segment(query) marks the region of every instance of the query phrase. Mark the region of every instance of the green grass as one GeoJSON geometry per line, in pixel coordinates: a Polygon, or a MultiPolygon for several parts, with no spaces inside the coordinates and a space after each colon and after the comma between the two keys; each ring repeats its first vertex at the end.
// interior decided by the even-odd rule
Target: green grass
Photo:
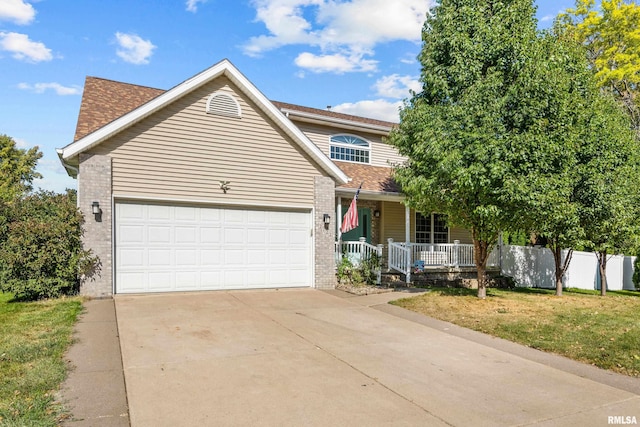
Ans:
{"type": "Polygon", "coordinates": [[[600,297],[597,291],[565,290],[562,297],[555,297],[554,291],[519,288],[512,290],[488,289],[488,296],[485,300],[477,299],[477,290],[436,288],[421,296],[395,301],[396,305],[445,321],[545,351],[560,354],[573,359],[634,377],[640,377],[640,293],[631,291],[609,291],[605,297],[600,297]]]}
{"type": "Polygon", "coordinates": [[[56,426],[64,413],[64,409],[60,402],[56,401],[56,394],[67,373],[67,366],[63,359],[63,355],[72,342],[73,325],[82,309],[81,298],[65,298],[34,302],[12,302],[12,295],[0,292],[0,426],[56,426]]]}

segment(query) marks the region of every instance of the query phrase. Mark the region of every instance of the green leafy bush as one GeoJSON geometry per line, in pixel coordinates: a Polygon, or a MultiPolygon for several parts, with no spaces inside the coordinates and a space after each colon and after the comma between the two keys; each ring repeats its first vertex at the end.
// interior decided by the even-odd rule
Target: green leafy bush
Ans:
{"type": "Polygon", "coordinates": [[[635,286],[637,290],[640,290],[640,255],[637,255],[635,260],[634,263],[634,271],[632,279],[635,286]]]}
{"type": "Polygon", "coordinates": [[[42,191],[25,197],[10,205],[5,203],[1,208],[0,221],[0,290],[13,293],[17,299],[30,300],[57,297],[61,295],[78,293],[79,288],[79,277],[84,274],[89,276],[98,266],[97,258],[92,256],[90,252],[83,249],[81,240],[83,218],[76,206],[76,195],[74,190],[67,190],[66,195],[42,191]]]}
{"type": "Polygon", "coordinates": [[[381,261],[377,254],[372,254],[370,258],[365,259],[361,261],[356,265],[351,261],[346,253],[342,255],[340,262],[337,267],[337,275],[339,283],[347,283],[353,286],[364,285],[373,285],[376,281],[376,275],[375,271],[380,268],[381,261]]]}

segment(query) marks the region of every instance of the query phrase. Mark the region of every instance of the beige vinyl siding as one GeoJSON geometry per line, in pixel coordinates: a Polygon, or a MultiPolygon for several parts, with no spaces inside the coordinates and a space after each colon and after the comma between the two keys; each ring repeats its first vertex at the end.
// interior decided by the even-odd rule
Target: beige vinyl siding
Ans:
{"type": "MultiPolygon", "coordinates": [[[[381,229],[382,243],[386,244],[388,239],[392,238],[397,242],[406,242],[405,225],[405,207],[402,203],[396,202],[383,202],[382,205],[381,216],[382,224],[381,229]]],[[[414,218],[411,221],[411,228],[414,229],[414,218]]],[[[413,237],[413,231],[411,235],[413,237]]]]}
{"type": "Polygon", "coordinates": [[[404,162],[405,158],[399,155],[395,148],[383,142],[383,137],[379,135],[349,130],[342,130],[337,127],[327,127],[300,122],[294,122],[307,136],[313,142],[328,156],[330,156],[330,136],[337,134],[348,134],[360,137],[371,143],[370,160],[372,166],[381,166],[383,167],[404,162]]]}
{"type": "MultiPolygon", "coordinates": [[[[381,228],[382,242],[386,244],[388,238],[392,238],[397,242],[403,242],[406,240],[405,233],[405,207],[402,203],[392,202],[382,202],[381,218],[382,222],[381,228]]],[[[449,229],[449,243],[453,243],[455,240],[459,240],[463,244],[471,244],[472,240],[470,232],[465,229],[457,227],[453,227],[449,229]]],[[[411,241],[415,243],[415,211],[411,208],[410,217],[410,231],[411,241]]]]}
{"type": "Polygon", "coordinates": [[[148,198],[162,198],[220,203],[259,204],[294,206],[309,206],[313,204],[313,176],[327,175],[282,131],[225,77],[221,77],[180,99],[94,148],[91,153],[107,155],[113,158],[113,193],[115,197],[130,196],[148,198]],[[232,94],[242,108],[242,118],[227,117],[205,113],[206,101],[210,94],[219,90],[232,94]],[[220,188],[220,181],[229,181],[230,190],[225,195],[220,188]]]}
{"type": "Polygon", "coordinates": [[[470,231],[465,229],[456,227],[451,227],[449,233],[449,239],[451,243],[455,240],[459,240],[461,244],[471,244],[473,243],[470,231]]]}

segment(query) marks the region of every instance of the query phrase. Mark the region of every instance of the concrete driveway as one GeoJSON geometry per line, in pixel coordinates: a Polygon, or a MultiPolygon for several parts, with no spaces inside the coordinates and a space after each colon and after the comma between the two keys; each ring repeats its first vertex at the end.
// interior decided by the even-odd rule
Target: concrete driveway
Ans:
{"type": "Polygon", "coordinates": [[[368,306],[390,297],[341,298],[330,293],[312,290],[273,290],[128,296],[116,296],[116,309],[131,422],[133,426],[282,425],[361,426],[386,425],[420,425],[489,426],[512,425],[603,426],[608,424],[610,416],[634,416],[640,420],[640,394],[580,376],[410,320],[368,306]]]}

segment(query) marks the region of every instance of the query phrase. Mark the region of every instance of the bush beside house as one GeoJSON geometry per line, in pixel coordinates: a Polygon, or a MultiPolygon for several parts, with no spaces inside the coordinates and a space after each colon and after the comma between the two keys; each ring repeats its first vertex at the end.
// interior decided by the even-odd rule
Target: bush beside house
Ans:
{"type": "Polygon", "coordinates": [[[82,249],[81,239],[83,218],[76,206],[76,190],[67,190],[66,194],[59,194],[41,191],[27,196],[10,205],[3,203],[1,216],[2,244],[0,251],[0,290],[15,294],[16,298],[29,300],[56,297],[67,294],[76,294],[79,289],[79,275],[88,274],[95,268],[97,260],[89,252],[82,249]]]}

